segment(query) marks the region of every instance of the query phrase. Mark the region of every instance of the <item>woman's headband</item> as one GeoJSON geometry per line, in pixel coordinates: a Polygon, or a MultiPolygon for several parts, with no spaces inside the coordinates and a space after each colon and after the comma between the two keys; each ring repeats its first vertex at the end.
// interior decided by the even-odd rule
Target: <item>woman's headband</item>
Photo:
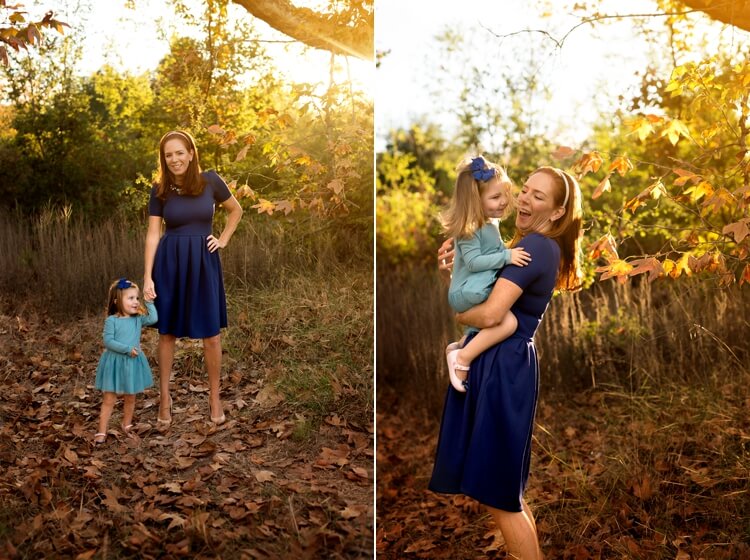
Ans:
{"type": "Polygon", "coordinates": [[[192,142],[189,136],[183,132],[175,130],[176,131],[171,131],[165,134],[164,136],[165,140],[168,137],[175,135],[179,135],[186,139],[188,141],[188,145],[192,147],[192,142]]]}
{"type": "Polygon", "coordinates": [[[562,206],[566,207],[569,197],[570,192],[570,188],[569,181],[567,175],[564,171],[560,170],[565,186],[565,195],[564,200],[562,206]]]}

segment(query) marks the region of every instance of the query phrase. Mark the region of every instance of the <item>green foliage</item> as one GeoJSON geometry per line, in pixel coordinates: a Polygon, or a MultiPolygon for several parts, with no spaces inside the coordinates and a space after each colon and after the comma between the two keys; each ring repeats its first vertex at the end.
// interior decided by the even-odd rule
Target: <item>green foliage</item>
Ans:
{"type": "Polygon", "coordinates": [[[34,215],[51,206],[68,205],[74,215],[103,220],[121,212],[142,218],[158,162],[155,148],[160,137],[169,129],[185,128],[195,135],[204,169],[216,168],[228,181],[246,210],[290,215],[286,221],[305,222],[312,229],[338,228],[351,246],[371,248],[373,163],[372,156],[373,102],[349,84],[331,82],[323,93],[314,85],[281,83],[251,24],[231,21],[229,0],[210,0],[199,13],[177,0],[173,6],[187,28],[185,36],[172,36],[169,51],[155,71],[135,76],[104,66],[90,76],[78,77],[73,70],[80,59],[83,28],[62,40],[51,36],[26,57],[14,56],[3,72],[9,84],[8,105],[0,107],[0,122],[7,125],[0,134],[0,192],[2,205],[34,215]]]}
{"type": "Polygon", "coordinates": [[[427,171],[415,164],[417,160],[414,154],[395,152],[380,154],[378,158],[377,193],[377,243],[378,259],[384,262],[398,263],[410,260],[427,260],[435,253],[435,234],[438,230],[437,215],[439,211],[433,177],[427,171]]]}
{"type": "Polygon", "coordinates": [[[750,198],[750,158],[747,147],[748,131],[748,86],[750,82],[750,67],[726,57],[711,57],[697,63],[687,63],[674,69],[669,81],[643,88],[650,92],[647,100],[638,100],[633,104],[639,113],[620,117],[615,134],[599,134],[596,139],[597,153],[588,152],[573,165],[583,175],[598,172],[605,159],[611,159],[604,176],[596,176],[597,187],[593,192],[592,211],[593,222],[594,256],[601,255],[607,262],[599,270],[604,278],[615,277],[622,281],[639,273],[648,273],[651,280],[663,276],[677,277],[683,274],[708,273],[722,285],[750,280],[748,233],[750,198]],[[603,235],[612,236],[612,245],[601,252],[603,235]]]}

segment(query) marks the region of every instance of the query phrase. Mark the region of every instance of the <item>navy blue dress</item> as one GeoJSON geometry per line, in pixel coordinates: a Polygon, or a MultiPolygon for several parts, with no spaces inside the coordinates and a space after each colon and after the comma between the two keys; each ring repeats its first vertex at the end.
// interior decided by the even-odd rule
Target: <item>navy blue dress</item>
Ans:
{"type": "Polygon", "coordinates": [[[531,263],[525,267],[510,265],[502,269],[500,276],[518,285],[524,291],[511,308],[518,320],[518,327],[514,335],[485,351],[473,361],[468,375],[469,387],[466,393],[461,393],[449,386],[445,402],[434,466],[429,488],[436,492],[465,494],[488,506],[511,512],[522,512],[521,500],[529,477],[532,431],[538,395],[539,369],[533,337],[550,300],[555,286],[560,260],[560,250],[556,242],[538,233],[532,233],[521,240],[517,246],[523,247],[532,257],[531,263]]]}
{"type": "Polygon", "coordinates": [[[152,188],[149,204],[149,215],[162,217],[167,228],[160,240],[155,254],[152,275],[157,296],[154,301],[158,314],[157,328],[160,334],[170,334],[177,337],[204,338],[215,336],[227,325],[226,302],[219,251],[209,252],[207,245],[207,236],[211,234],[215,205],[229,199],[231,194],[225,182],[213,170],[201,173],[207,182],[202,194],[195,196],[182,195],[169,190],[164,201],[156,197],[156,187],[152,188]]]}

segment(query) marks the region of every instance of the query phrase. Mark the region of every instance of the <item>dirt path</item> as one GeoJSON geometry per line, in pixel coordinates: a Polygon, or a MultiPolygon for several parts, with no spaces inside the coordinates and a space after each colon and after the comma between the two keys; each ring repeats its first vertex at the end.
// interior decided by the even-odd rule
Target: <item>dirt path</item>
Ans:
{"type": "MultiPolygon", "coordinates": [[[[225,359],[223,397],[229,422],[217,428],[207,421],[207,384],[200,370],[199,349],[188,343],[178,347],[172,393],[175,404],[173,426],[163,434],[154,428],[158,405],[155,388],[137,401],[135,433],[128,437],[120,430],[121,404],[114,411],[107,443],[99,448],[92,444],[100,403],[100,393],[93,388],[94,372],[100,353],[101,322],[95,319],[62,325],[34,317],[0,315],[0,558],[277,558],[355,558],[372,556],[373,523],[372,490],[372,427],[332,413],[315,423],[263,381],[262,374],[250,365],[225,359]]],[[[144,351],[154,357],[155,332],[144,331],[144,351]]]]}

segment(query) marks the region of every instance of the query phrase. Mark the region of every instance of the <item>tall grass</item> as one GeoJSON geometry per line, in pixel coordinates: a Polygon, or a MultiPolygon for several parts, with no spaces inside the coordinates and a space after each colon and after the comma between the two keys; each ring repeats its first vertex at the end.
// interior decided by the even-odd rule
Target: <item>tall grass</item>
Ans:
{"type": "MultiPolygon", "coordinates": [[[[708,280],[688,279],[683,281],[633,282],[627,284],[601,283],[577,294],[562,294],[553,298],[536,337],[542,372],[542,383],[545,387],[577,389],[608,384],[633,389],[665,382],[693,382],[728,372],[747,371],[750,365],[749,317],[750,313],[750,289],[737,287],[721,290],[708,280]]],[[[438,410],[447,384],[447,374],[443,352],[446,343],[460,335],[447,302],[446,288],[434,270],[414,268],[398,270],[377,270],[377,383],[408,391],[438,410]]]]}
{"type": "MultiPolygon", "coordinates": [[[[143,257],[146,220],[118,215],[107,221],[95,222],[73,216],[65,209],[45,211],[36,218],[27,218],[19,214],[0,213],[0,289],[13,300],[28,303],[54,316],[74,316],[104,309],[108,286],[116,278],[127,277],[140,284],[143,277],[143,257]]],[[[227,248],[221,252],[225,281],[230,289],[235,286],[247,288],[283,283],[287,270],[298,270],[313,274],[324,274],[339,265],[371,269],[371,239],[367,228],[342,227],[334,222],[310,220],[297,223],[280,221],[248,212],[227,248]]]]}

